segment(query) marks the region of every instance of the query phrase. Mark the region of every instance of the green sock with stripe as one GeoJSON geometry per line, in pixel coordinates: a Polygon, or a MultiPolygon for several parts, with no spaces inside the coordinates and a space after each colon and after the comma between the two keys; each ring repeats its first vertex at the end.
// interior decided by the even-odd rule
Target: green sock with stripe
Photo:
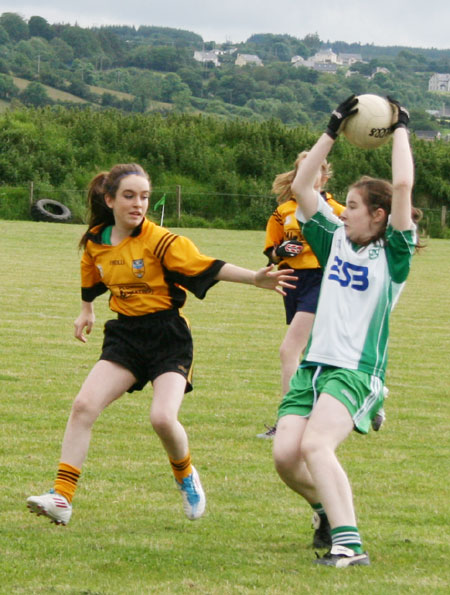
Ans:
{"type": "Polygon", "coordinates": [[[357,527],[347,526],[340,526],[331,530],[332,542],[333,546],[337,545],[346,547],[351,549],[355,551],[355,553],[359,554],[363,553],[361,538],[358,531],[357,527]]]}
{"type": "Polygon", "coordinates": [[[322,505],[321,503],[316,503],[314,504],[310,504],[312,508],[319,516],[321,520],[323,519],[327,519],[327,516],[325,510],[322,505]]]}

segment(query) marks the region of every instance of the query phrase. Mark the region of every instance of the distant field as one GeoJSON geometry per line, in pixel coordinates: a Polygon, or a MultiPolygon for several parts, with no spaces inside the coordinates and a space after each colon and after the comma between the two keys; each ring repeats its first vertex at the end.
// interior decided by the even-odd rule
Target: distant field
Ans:
{"type": "MultiPolygon", "coordinates": [[[[59,90],[43,84],[49,97],[55,101],[61,101],[79,103],[89,103],[86,100],[64,91],[59,90]]],[[[101,95],[105,93],[108,93],[120,99],[133,100],[134,96],[128,93],[118,91],[91,85],[89,87],[92,92],[101,95]]],[[[151,100],[146,111],[152,111],[160,109],[172,109],[174,104],[151,100]]],[[[30,84],[30,81],[17,77],[13,77],[14,84],[22,91],[30,84]]],[[[8,108],[10,104],[7,102],[0,100],[0,112],[1,112],[8,108]]]]}
{"type": "MultiPolygon", "coordinates": [[[[64,101],[78,103],[88,103],[86,100],[66,92],[54,88],[46,85],[43,85],[45,88],[49,97],[55,101],[59,100],[64,101]]],[[[13,77],[14,84],[22,91],[31,83],[28,80],[16,77],[13,77]]]]}
{"type": "MultiPolygon", "coordinates": [[[[203,302],[189,296],[185,311],[192,324],[195,347],[195,391],[186,396],[180,416],[189,433],[192,454],[203,481],[208,501],[205,517],[194,523],[185,519],[167,460],[148,420],[152,389],[126,396],[105,411],[94,427],[91,448],[74,502],[73,520],[65,529],[27,512],[25,498],[51,488],[70,404],[100,351],[103,322],[111,316],[105,295],[96,302],[97,323],[86,346],[73,339],[73,322],[79,311],[79,255],[76,245],[85,227],[68,224],[0,221],[2,282],[0,296],[1,369],[0,374],[0,472],[1,594],[128,595],[132,594],[259,595],[335,594],[396,595],[447,595],[450,590],[450,550],[448,477],[450,312],[450,241],[431,239],[422,254],[415,256],[409,281],[392,318],[390,365],[387,380],[391,393],[386,402],[387,422],[380,432],[363,437],[354,433],[339,451],[353,485],[360,529],[373,566],[340,570],[313,566],[311,509],[279,480],[273,468],[270,442],[256,439],[264,423],[273,423],[280,395],[278,348],[286,329],[280,295],[248,286],[221,282],[211,289],[203,302]]],[[[264,231],[173,230],[191,237],[204,253],[253,269],[264,265],[264,231]]]]}
{"type": "Polygon", "coordinates": [[[134,96],[131,94],[114,90],[109,89],[91,85],[89,85],[90,90],[94,93],[101,95],[105,93],[109,93],[120,99],[133,100],[134,96]]]}

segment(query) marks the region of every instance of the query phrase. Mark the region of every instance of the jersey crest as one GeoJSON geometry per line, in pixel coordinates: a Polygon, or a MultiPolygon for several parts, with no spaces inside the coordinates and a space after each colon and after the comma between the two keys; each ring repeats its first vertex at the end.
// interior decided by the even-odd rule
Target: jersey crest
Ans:
{"type": "Polygon", "coordinates": [[[145,269],[144,260],[142,259],[136,259],[132,261],[132,267],[133,273],[137,278],[141,278],[143,277],[145,273],[145,269]]]}

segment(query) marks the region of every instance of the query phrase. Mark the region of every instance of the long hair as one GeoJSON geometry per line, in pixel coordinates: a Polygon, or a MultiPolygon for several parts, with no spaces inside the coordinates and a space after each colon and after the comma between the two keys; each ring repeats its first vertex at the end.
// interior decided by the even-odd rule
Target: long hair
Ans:
{"type": "Polygon", "coordinates": [[[120,184],[121,179],[132,174],[143,176],[150,182],[149,176],[141,166],[132,162],[131,164],[116,164],[109,172],[103,171],[96,175],[89,183],[87,196],[88,200],[88,228],[82,237],[79,244],[80,248],[85,248],[91,229],[99,225],[108,226],[114,224],[114,217],[112,209],[105,203],[105,194],[114,198],[120,184]]]}
{"type": "MultiPolygon", "coordinates": [[[[391,182],[383,179],[373,178],[369,176],[363,176],[350,186],[349,190],[355,189],[359,192],[365,205],[366,205],[370,214],[374,213],[377,209],[381,208],[385,213],[384,222],[376,236],[369,241],[375,241],[384,237],[386,230],[388,219],[391,212],[393,188],[391,182]]],[[[422,213],[419,209],[412,207],[411,217],[414,223],[418,223],[422,217],[422,213]]],[[[421,247],[418,243],[417,247],[421,247]]]]}
{"type": "MultiPolygon", "coordinates": [[[[291,185],[296,175],[300,163],[304,160],[308,153],[307,151],[301,151],[298,155],[294,164],[294,169],[284,173],[279,174],[276,176],[272,185],[272,192],[277,195],[277,200],[278,204],[282,204],[288,201],[292,196],[291,185]]],[[[325,159],[320,167],[320,172],[322,179],[328,180],[332,175],[332,169],[330,164],[325,159]]]]}

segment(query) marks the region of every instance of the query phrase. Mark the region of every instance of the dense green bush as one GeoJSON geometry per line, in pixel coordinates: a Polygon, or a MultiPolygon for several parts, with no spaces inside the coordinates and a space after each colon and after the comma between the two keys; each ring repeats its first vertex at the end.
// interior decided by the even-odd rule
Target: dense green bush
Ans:
{"type": "Polygon", "coordinates": [[[0,186],[0,219],[13,220],[26,220],[30,219],[30,198],[29,189],[25,187],[0,186]]]}
{"type": "MultiPolygon", "coordinates": [[[[178,114],[125,114],[116,110],[74,109],[53,106],[18,110],[0,115],[0,189],[5,195],[5,187],[18,189],[14,200],[5,198],[0,201],[0,218],[29,218],[29,184],[33,181],[35,198],[51,198],[67,205],[72,211],[75,221],[84,221],[86,211],[85,194],[88,183],[92,176],[119,162],[140,162],[151,175],[155,201],[166,193],[166,217],[177,217],[176,186],[182,186],[182,215],[207,221],[221,220],[224,225],[239,228],[262,229],[276,202],[270,193],[273,180],[278,173],[291,169],[299,151],[310,148],[318,135],[306,127],[289,128],[277,120],[254,122],[239,120],[223,120],[213,117],[178,114]]],[[[416,164],[415,203],[419,206],[438,209],[443,205],[450,205],[450,154],[444,141],[429,142],[417,140],[413,134],[412,141],[416,164]]],[[[390,179],[390,143],[374,151],[360,151],[344,140],[338,140],[329,158],[334,171],[328,188],[343,203],[348,185],[363,174],[390,179]]]]}

